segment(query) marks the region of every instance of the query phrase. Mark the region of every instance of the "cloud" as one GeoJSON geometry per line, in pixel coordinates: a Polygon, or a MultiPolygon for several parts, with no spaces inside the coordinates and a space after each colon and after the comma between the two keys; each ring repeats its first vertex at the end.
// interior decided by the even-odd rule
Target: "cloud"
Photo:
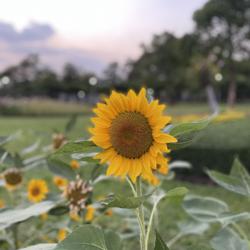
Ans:
{"type": "Polygon", "coordinates": [[[6,67],[16,63],[28,55],[32,53],[38,54],[41,58],[43,63],[47,64],[56,70],[60,70],[66,62],[70,62],[81,68],[99,73],[103,70],[105,63],[100,59],[98,57],[83,49],[66,46],[62,46],[60,40],[61,38],[57,34],[54,28],[47,24],[34,23],[30,24],[19,32],[12,24],[0,21],[0,53],[1,55],[0,70],[6,67]]]}
{"type": "Polygon", "coordinates": [[[55,30],[50,26],[46,24],[44,24],[32,23],[20,31],[17,31],[14,26],[8,23],[4,22],[0,22],[0,40],[3,41],[11,43],[27,42],[32,41],[37,41],[46,40],[55,35],[55,30]]]}

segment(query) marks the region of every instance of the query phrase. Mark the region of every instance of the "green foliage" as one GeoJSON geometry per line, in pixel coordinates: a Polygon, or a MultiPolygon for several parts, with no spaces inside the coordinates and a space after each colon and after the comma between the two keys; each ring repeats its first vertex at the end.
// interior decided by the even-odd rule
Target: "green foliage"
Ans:
{"type": "Polygon", "coordinates": [[[246,240],[242,240],[233,230],[226,228],[227,229],[223,229],[211,240],[211,244],[214,250],[249,250],[249,244],[246,240]]]}
{"type": "Polygon", "coordinates": [[[54,249],[56,245],[57,244],[39,244],[37,245],[36,245],[25,248],[19,249],[22,250],[54,250],[54,249]]]}
{"type": "Polygon", "coordinates": [[[188,146],[191,145],[198,133],[199,132],[203,130],[207,127],[211,120],[211,118],[208,118],[203,120],[195,122],[185,123],[174,125],[168,130],[167,128],[167,130],[171,135],[177,138],[177,143],[171,144],[170,143],[169,147],[174,150],[183,148],[188,146]]]}
{"type": "Polygon", "coordinates": [[[132,196],[130,197],[117,194],[116,195],[112,195],[106,199],[103,203],[106,207],[115,207],[131,209],[137,208],[145,202],[148,197],[150,197],[151,194],[145,195],[140,197],[136,197],[132,196]]]}
{"type": "Polygon", "coordinates": [[[166,244],[163,240],[160,235],[156,230],[155,233],[156,237],[155,241],[155,245],[154,250],[169,250],[168,246],[166,244]]]}
{"type": "Polygon", "coordinates": [[[245,196],[250,197],[250,176],[244,167],[238,159],[236,158],[233,164],[230,175],[221,174],[221,173],[214,171],[207,171],[209,177],[219,185],[231,191],[245,196]]]}
{"type": "Polygon", "coordinates": [[[105,232],[103,231],[99,228],[95,226],[87,225],[83,226],[82,226],[77,229],[64,240],[60,243],[58,244],[54,250],[113,250],[122,249],[121,243],[119,237],[119,236],[114,233],[109,231],[105,232]]]}
{"type": "Polygon", "coordinates": [[[49,211],[51,209],[56,205],[56,203],[52,201],[44,201],[33,205],[31,205],[25,208],[9,209],[5,210],[0,213],[0,228],[1,230],[9,227],[13,225],[14,224],[19,223],[28,219],[35,216],[38,216],[49,211]]]}

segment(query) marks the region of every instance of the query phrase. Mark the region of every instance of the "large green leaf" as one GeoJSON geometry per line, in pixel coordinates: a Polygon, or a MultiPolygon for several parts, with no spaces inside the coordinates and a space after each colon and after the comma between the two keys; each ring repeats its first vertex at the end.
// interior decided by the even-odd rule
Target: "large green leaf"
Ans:
{"type": "Polygon", "coordinates": [[[56,246],[56,244],[40,244],[32,246],[26,248],[18,249],[21,250],[54,250],[56,246]]]}
{"type": "Polygon", "coordinates": [[[155,245],[154,250],[169,250],[168,246],[166,244],[160,235],[157,231],[155,231],[156,237],[155,241],[155,245]]]}
{"type": "Polygon", "coordinates": [[[113,207],[124,208],[133,209],[137,208],[146,201],[147,198],[150,197],[151,194],[146,195],[138,197],[130,196],[125,196],[117,194],[113,195],[110,195],[107,199],[102,202],[105,206],[109,207],[113,207]]]}
{"type": "Polygon", "coordinates": [[[210,242],[210,243],[214,250],[249,250],[248,242],[246,240],[242,240],[234,231],[228,228],[224,228],[226,229],[222,229],[210,242]]]}
{"type": "Polygon", "coordinates": [[[0,214],[0,229],[3,229],[8,227],[14,224],[19,222],[24,221],[34,216],[39,216],[39,215],[47,212],[51,209],[56,205],[56,203],[51,201],[44,201],[30,206],[26,208],[21,208],[8,210],[3,210],[0,214]]]}
{"type": "Polygon", "coordinates": [[[238,213],[232,213],[228,211],[228,207],[227,204],[220,200],[211,197],[189,196],[184,200],[183,205],[185,211],[195,219],[202,222],[209,223],[218,222],[224,225],[224,226],[231,223],[239,221],[245,221],[250,219],[250,213],[246,212],[238,213]]]}
{"type": "Polygon", "coordinates": [[[75,174],[74,170],[70,167],[70,165],[66,163],[59,158],[58,158],[51,156],[49,156],[47,161],[49,168],[52,172],[56,174],[64,177],[68,179],[73,179],[75,178],[75,174]]]}
{"type": "Polygon", "coordinates": [[[180,230],[180,232],[183,236],[186,235],[193,234],[198,235],[202,235],[205,231],[209,229],[209,224],[207,223],[202,222],[189,218],[191,219],[186,220],[182,222],[178,223],[178,226],[180,230]]]}
{"type": "Polygon", "coordinates": [[[172,149],[180,149],[190,145],[193,141],[199,132],[206,128],[212,119],[212,117],[209,117],[209,118],[202,120],[194,122],[187,123],[183,123],[172,126],[169,130],[169,132],[172,136],[176,137],[178,141],[177,143],[169,144],[169,147],[172,149]]]}
{"type": "Polygon", "coordinates": [[[218,172],[216,171],[207,171],[207,173],[211,179],[219,185],[230,191],[249,197],[250,197],[250,177],[247,171],[238,159],[236,158],[233,164],[230,175],[226,175],[218,172]]]}
{"type": "Polygon", "coordinates": [[[71,234],[64,240],[60,243],[57,246],[54,250],[118,250],[122,249],[121,243],[120,239],[118,235],[114,233],[109,231],[107,232],[106,233],[99,228],[95,226],[89,225],[85,225],[80,227],[71,234]]]}
{"type": "Polygon", "coordinates": [[[194,219],[205,222],[213,222],[223,213],[228,212],[228,208],[227,204],[222,201],[221,200],[210,197],[204,197],[192,195],[188,195],[190,196],[186,196],[183,203],[183,207],[187,213],[193,217],[194,219]]]}
{"type": "Polygon", "coordinates": [[[68,154],[79,153],[94,152],[98,152],[99,150],[99,149],[92,141],[86,140],[78,140],[80,141],[69,142],[64,145],[58,150],[54,153],[55,155],[60,154],[68,154]]]}

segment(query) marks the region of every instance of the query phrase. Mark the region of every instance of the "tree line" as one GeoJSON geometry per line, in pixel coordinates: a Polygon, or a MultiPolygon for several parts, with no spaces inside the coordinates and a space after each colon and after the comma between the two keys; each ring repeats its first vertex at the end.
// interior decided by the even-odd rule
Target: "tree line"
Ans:
{"type": "Polygon", "coordinates": [[[37,55],[30,55],[18,64],[10,67],[0,73],[0,79],[8,77],[10,83],[0,85],[0,95],[17,96],[47,96],[55,98],[62,94],[71,95],[76,95],[80,93],[88,95],[95,93],[106,93],[113,89],[124,91],[130,88],[138,89],[143,85],[151,89],[157,97],[170,102],[183,101],[201,101],[207,98],[213,105],[217,100],[227,102],[230,107],[238,100],[248,100],[250,95],[250,0],[210,0],[193,14],[195,25],[194,32],[178,37],[169,32],[154,35],[151,42],[141,46],[141,54],[136,60],[128,60],[126,64],[122,66],[115,62],[107,67],[102,76],[98,76],[91,72],[81,71],[76,67],[69,63],[65,65],[61,74],[56,73],[52,69],[42,66],[37,55]]]}

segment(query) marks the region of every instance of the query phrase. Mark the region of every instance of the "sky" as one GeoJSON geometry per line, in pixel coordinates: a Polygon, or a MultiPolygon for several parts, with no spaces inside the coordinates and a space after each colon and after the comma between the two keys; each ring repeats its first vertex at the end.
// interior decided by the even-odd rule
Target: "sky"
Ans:
{"type": "Polygon", "coordinates": [[[34,0],[2,0],[0,11],[0,70],[19,61],[27,55],[31,53],[38,53],[43,63],[49,65],[56,70],[60,70],[65,62],[72,62],[82,69],[100,73],[110,62],[117,61],[122,64],[126,62],[128,58],[133,59],[137,58],[141,54],[140,44],[150,42],[152,38],[153,34],[157,34],[167,31],[173,32],[175,35],[179,36],[189,32],[195,27],[192,18],[193,12],[204,4],[207,0],[34,0]]]}

